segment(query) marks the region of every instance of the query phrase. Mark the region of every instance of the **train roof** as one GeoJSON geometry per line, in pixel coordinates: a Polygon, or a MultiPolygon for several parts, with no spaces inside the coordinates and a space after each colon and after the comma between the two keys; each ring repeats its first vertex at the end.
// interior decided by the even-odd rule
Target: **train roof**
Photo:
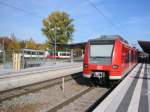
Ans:
{"type": "Polygon", "coordinates": [[[97,40],[95,41],[100,40],[109,40],[107,41],[111,40],[109,41],[119,39],[126,43],[127,45],[128,43],[129,42],[124,39],[119,35],[101,35],[101,36],[95,39],[91,39],[88,41],[93,41],[97,40]]]}
{"type": "MultiPolygon", "coordinates": [[[[57,52],[69,52],[69,50],[56,50],[57,52]]],[[[54,52],[55,50],[51,49],[46,50],[49,52],[54,52]]]]}
{"type": "Polygon", "coordinates": [[[32,51],[39,52],[44,52],[44,50],[40,50],[30,49],[24,48],[26,49],[22,49],[22,51],[31,51],[34,52],[32,51]]]}
{"type": "MultiPolygon", "coordinates": [[[[78,48],[82,48],[82,50],[85,46],[86,42],[79,42],[81,43],[76,43],[68,44],[64,44],[56,43],[56,45],[62,48],[67,48],[71,49],[78,48]]],[[[53,43],[49,43],[53,45],[55,44],[53,43]]]]}

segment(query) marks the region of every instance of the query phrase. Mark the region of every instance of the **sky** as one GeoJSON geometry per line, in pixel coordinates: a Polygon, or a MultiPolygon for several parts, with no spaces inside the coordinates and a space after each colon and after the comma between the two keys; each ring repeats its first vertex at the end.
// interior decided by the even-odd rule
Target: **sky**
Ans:
{"type": "Polygon", "coordinates": [[[62,11],[67,12],[74,21],[73,22],[75,29],[73,36],[74,43],[83,42],[87,41],[89,39],[96,38],[102,35],[112,35],[116,34],[121,36],[125,39],[131,44],[137,45],[137,40],[150,40],[150,0],[0,0],[0,36],[7,36],[13,33],[17,38],[22,39],[28,39],[32,37],[34,40],[40,43],[44,42],[47,38],[41,33],[42,24],[42,20],[54,11],[62,11]],[[91,2],[95,5],[99,12],[92,6],[91,2]]]}

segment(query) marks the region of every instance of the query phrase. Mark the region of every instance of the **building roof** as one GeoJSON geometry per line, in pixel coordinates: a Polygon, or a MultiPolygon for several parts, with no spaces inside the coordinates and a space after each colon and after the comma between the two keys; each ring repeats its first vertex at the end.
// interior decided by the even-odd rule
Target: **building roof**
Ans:
{"type": "MultiPolygon", "coordinates": [[[[80,43],[67,44],[61,44],[57,43],[56,42],[57,46],[64,48],[74,49],[75,48],[80,48],[84,49],[85,47],[86,42],[82,42],[80,43]]],[[[53,45],[54,45],[54,43],[50,43],[53,45]]]]}
{"type": "Polygon", "coordinates": [[[138,41],[139,44],[143,50],[145,52],[150,54],[150,41],[138,41]]]}

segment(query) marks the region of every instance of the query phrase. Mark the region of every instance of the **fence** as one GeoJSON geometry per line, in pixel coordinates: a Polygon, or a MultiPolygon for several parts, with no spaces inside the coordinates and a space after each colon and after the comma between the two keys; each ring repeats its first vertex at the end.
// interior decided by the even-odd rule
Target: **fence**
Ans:
{"type": "Polygon", "coordinates": [[[54,58],[54,52],[52,57],[50,57],[50,54],[47,54],[46,51],[37,50],[25,49],[24,50],[16,51],[12,50],[8,50],[0,53],[0,64],[3,65],[4,69],[13,69],[14,65],[14,63],[16,60],[16,58],[14,58],[15,54],[20,54],[20,61],[19,63],[20,69],[23,69],[31,67],[43,66],[47,66],[51,65],[55,63],[64,62],[71,63],[69,62],[74,62],[83,61],[83,50],[73,50],[75,49],[65,51],[63,52],[59,52],[59,55],[57,50],[57,53],[54,58]],[[66,54],[64,57],[64,53],[66,52],[66,54]],[[68,53],[70,54],[67,54],[68,53]]]}
{"type": "Polygon", "coordinates": [[[13,56],[12,55],[14,51],[10,51],[12,50],[8,51],[3,51],[3,56],[2,54],[3,59],[2,57],[3,61],[3,67],[6,69],[12,69],[13,65],[13,56]]]}

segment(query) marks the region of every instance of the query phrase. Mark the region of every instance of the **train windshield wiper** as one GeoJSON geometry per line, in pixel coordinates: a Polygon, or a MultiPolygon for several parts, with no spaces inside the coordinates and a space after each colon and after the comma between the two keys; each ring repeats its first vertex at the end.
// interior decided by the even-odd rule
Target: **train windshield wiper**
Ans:
{"type": "Polygon", "coordinates": [[[93,58],[102,58],[98,56],[93,56],[95,57],[90,57],[93,58]]]}

